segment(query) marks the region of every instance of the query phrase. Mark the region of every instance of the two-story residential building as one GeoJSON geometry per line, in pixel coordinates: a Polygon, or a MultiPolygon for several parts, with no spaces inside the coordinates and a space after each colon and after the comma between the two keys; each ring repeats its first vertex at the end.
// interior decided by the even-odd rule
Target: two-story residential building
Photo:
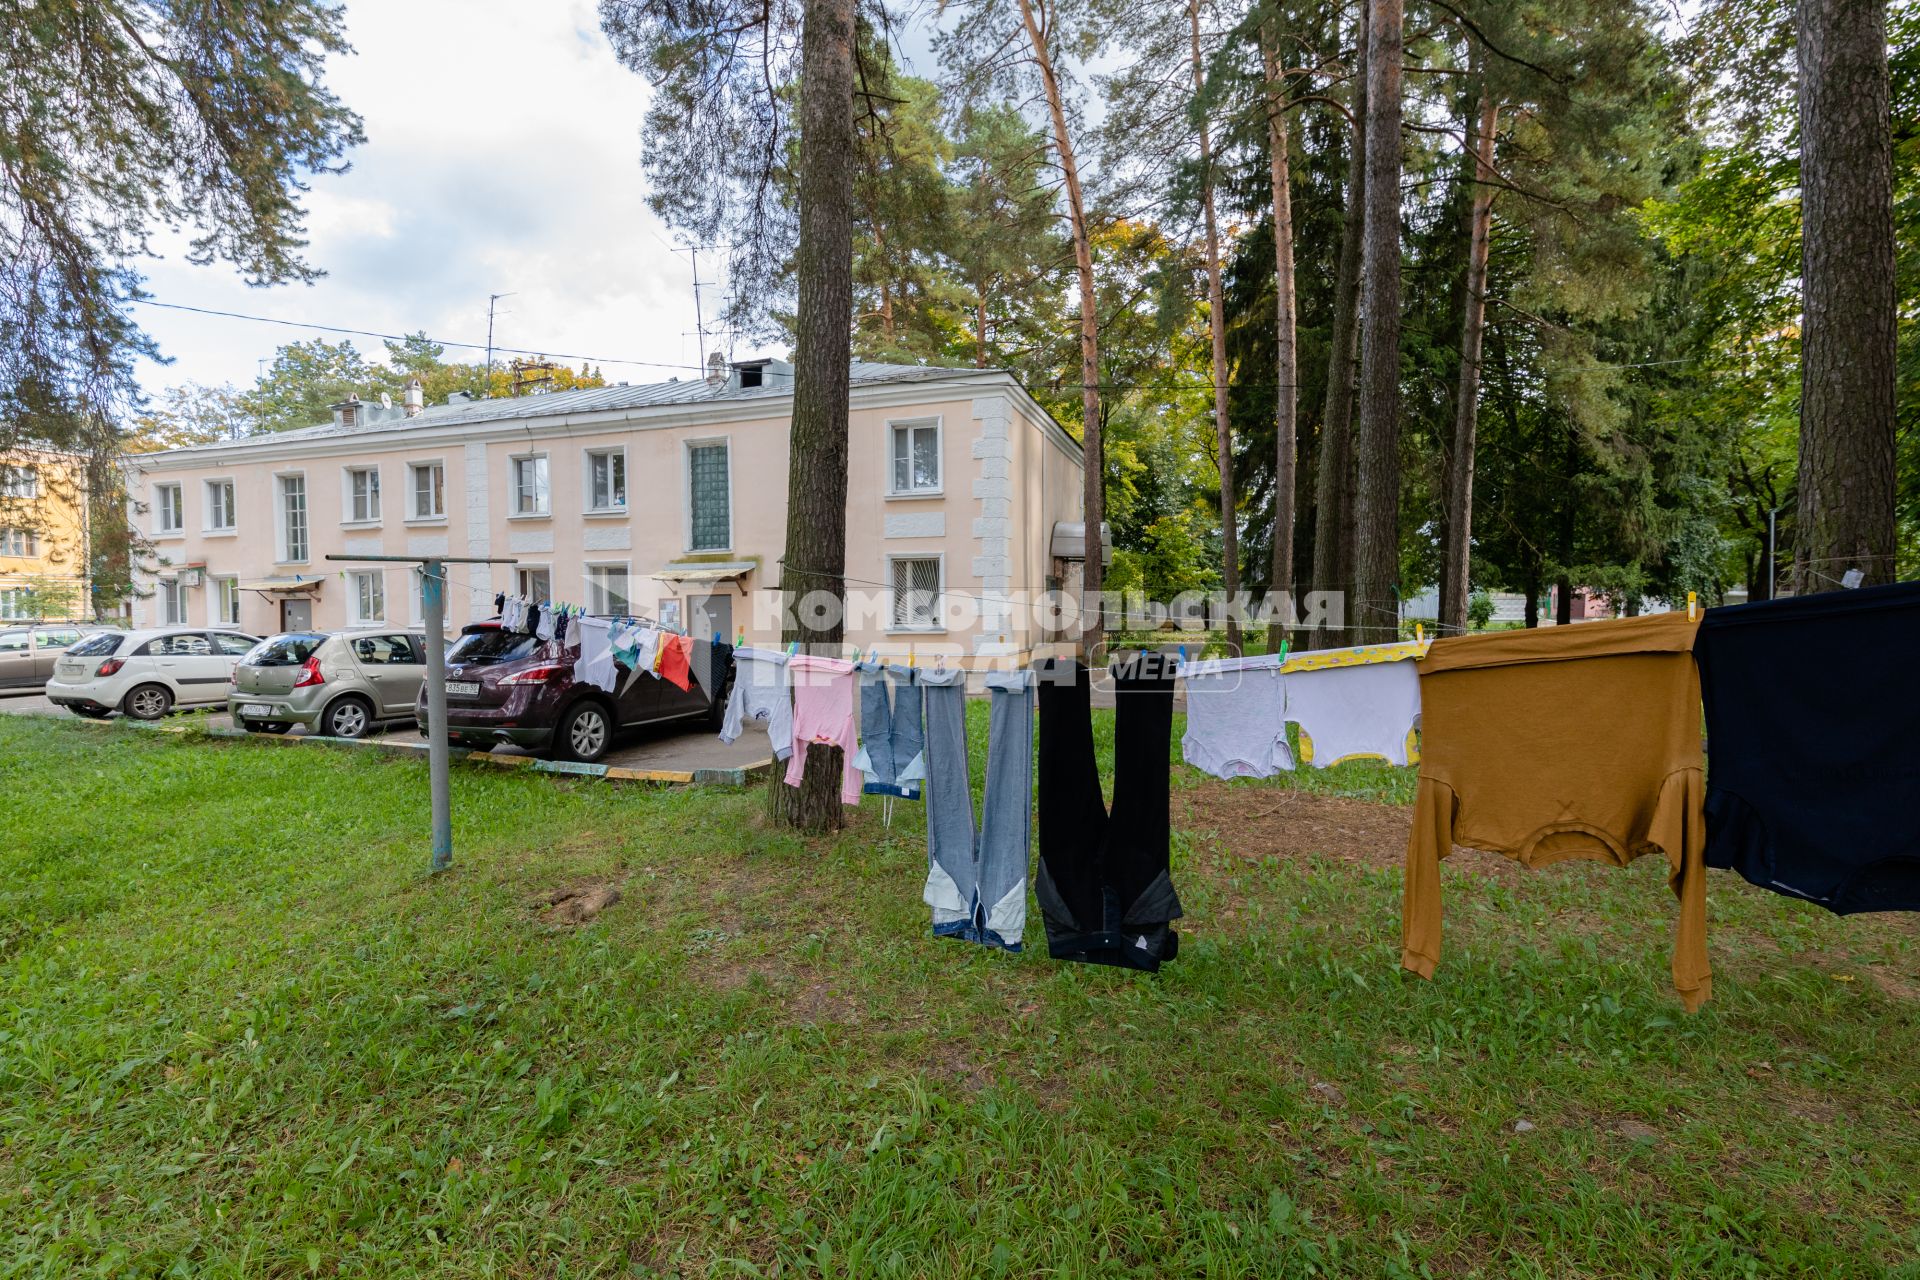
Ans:
{"type": "MultiPolygon", "coordinates": [[[[128,494],[160,561],[143,582],[135,623],[235,626],[251,631],[419,621],[421,608],[416,569],[328,563],[327,554],[442,555],[513,558],[515,565],[452,565],[451,623],[492,617],[496,591],[576,604],[593,613],[648,616],[691,632],[777,643],[777,621],[764,596],[779,585],[786,521],[792,366],[764,359],[720,367],[711,377],[439,405],[342,403],[317,427],[127,458],[128,494]]],[[[848,641],[863,648],[1021,657],[1049,636],[1031,610],[1006,604],[1078,576],[1056,552],[1079,553],[1081,449],[1006,371],[856,363],[852,371],[846,579],[857,604],[848,622],[848,641]]]]}
{"type": "Polygon", "coordinates": [[[20,449],[0,455],[0,623],[43,618],[66,620],[91,617],[87,470],[82,459],[64,453],[35,449],[20,449]]]}

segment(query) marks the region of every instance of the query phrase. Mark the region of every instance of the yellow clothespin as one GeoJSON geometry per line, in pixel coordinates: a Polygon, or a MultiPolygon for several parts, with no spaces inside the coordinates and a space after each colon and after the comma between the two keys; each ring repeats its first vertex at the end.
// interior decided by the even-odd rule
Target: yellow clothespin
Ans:
{"type": "Polygon", "coordinates": [[[1416,621],[1415,636],[1416,643],[1420,643],[1424,644],[1424,625],[1416,621]]]}
{"type": "Polygon", "coordinates": [[[908,665],[910,669],[914,668],[916,664],[914,648],[910,644],[908,658],[908,665]]]}
{"type": "Polygon", "coordinates": [[[1688,605],[1688,617],[1690,621],[1697,619],[1697,593],[1689,590],[1687,599],[1688,605]]]}

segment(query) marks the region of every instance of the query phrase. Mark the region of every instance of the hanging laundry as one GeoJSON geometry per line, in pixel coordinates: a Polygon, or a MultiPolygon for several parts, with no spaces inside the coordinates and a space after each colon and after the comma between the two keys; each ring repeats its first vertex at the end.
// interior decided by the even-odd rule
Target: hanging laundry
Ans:
{"type": "Polygon", "coordinates": [[[494,597],[494,606],[495,614],[504,617],[507,598],[504,593],[496,593],[494,597]]]}
{"type": "Polygon", "coordinates": [[[1171,656],[1144,652],[1113,668],[1116,701],[1114,799],[1111,815],[1103,802],[1092,737],[1089,672],[1072,660],[1047,660],[1039,670],[1038,812],[1040,861],[1035,886],[1053,958],[1155,971],[1178,953],[1178,935],[1170,923],[1183,914],[1169,870],[1170,749],[1174,669],[1171,656]]]}
{"type": "Polygon", "coordinates": [[[880,663],[860,663],[861,742],[855,765],[866,777],[864,793],[918,800],[921,795],[920,781],[926,777],[922,720],[923,691],[912,668],[894,667],[890,669],[880,663]]]}
{"type": "Polygon", "coordinates": [[[786,781],[789,786],[799,786],[803,776],[808,744],[818,742],[841,746],[843,754],[842,798],[845,804],[858,804],[861,793],[859,773],[854,764],[856,747],[854,666],[850,661],[797,653],[788,659],[787,668],[794,696],[793,753],[789,760],[786,781]]]}
{"type": "Polygon", "coordinates": [[[786,760],[793,752],[792,702],[786,672],[787,655],[781,651],[742,647],[734,650],[735,676],[719,735],[722,742],[731,743],[739,738],[747,718],[765,721],[773,755],[776,760],[786,760]]]}
{"type": "Polygon", "coordinates": [[[662,633],[650,623],[635,623],[624,631],[616,645],[616,651],[631,671],[655,674],[659,643],[662,633]]]}
{"type": "Polygon", "coordinates": [[[1664,854],[1680,911],[1672,962],[1673,982],[1687,1010],[1697,1010],[1712,992],[1707,958],[1700,685],[1691,653],[1698,624],[1680,613],[1436,640],[1420,665],[1424,752],[1406,866],[1403,908],[1403,967],[1430,979],[1439,961],[1442,926],[1439,863],[1456,844],[1503,854],[1532,868],[1575,858],[1623,866],[1647,852],[1664,854]]]}
{"type": "Polygon", "coordinates": [[[1182,739],[1183,760],[1197,769],[1219,778],[1268,777],[1293,765],[1285,734],[1286,692],[1278,655],[1194,661],[1181,666],[1187,693],[1187,727],[1182,739]]]}
{"type": "Polygon", "coordinates": [[[538,611],[537,620],[534,632],[535,636],[542,641],[550,641],[554,638],[557,613],[551,606],[542,604],[538,611]]]}
{"type": "Polygon", "coordinates": [[[1706,794],[1707,866],[1735,870],[1753,884],[1818,904],[1838,914],[1920,908],[1920,755],[1915,754],[1913,731],[1920,718],[1913,665],[1920,625],[1920,583],[1909,582],[1712,609],[1704,613],[1694,651],[1703,689],[1710,764],[1706,794]]]}
{"type": "Polygon", "coordinates": [[[1427,649],[1421,642],[1406,642],[1307,652],[1290,657],[1282,668],[1286,675],[1286,719],[1299,727],[1304,755],[1316,768],[1327,768],[1343,760],[1359,757],[1379,758],[1400,766],[1416,760],[1408,741],[1421,717],[1420,682],[1415,662],[1427,649]]]}
{"type": "Polygon", "coordinates": [[[916,671],[914,682],[924,690],[926,710],[927,817],[929,867],[922,898],[931,908],[933,933],[1018,952],[1023,949],[1032,807],[1032,672],[989,672],[982,680],[990,701],[987,762],[979,829],[975,829],[966,728],[965,671],[916,671]]]}
{"type": "Polygon", "coordinates": [[[574,678],[610,693],[616,693],[618,689],[618,670],[611,645],[611,623],[604,619],[583,617],[576,621],[580,636],[580,656],[574,667],[574,678]]]}
{"type": "Polygon", "coordinates": [[[682,635],[666,635],[661,638],[658,673],[661,678],[670,682],[683,691],[690,691],[691,686],[690,675],[693,643],[689,637],[682,635]]]}

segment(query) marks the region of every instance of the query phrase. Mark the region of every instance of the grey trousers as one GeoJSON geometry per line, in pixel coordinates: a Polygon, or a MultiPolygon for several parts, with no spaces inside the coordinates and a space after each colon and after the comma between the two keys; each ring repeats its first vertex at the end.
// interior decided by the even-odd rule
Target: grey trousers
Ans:
{"type": "Polygon", "coordinates": [[[1025,671],[988,673],[984,681],[990,701],[987,765],[980,824],[975,826],[965,722],[965,672],[957,671],[916,672],[925,697],[929,870],[923,897],[932,910],[933,932],[1018,952],[1022,949],[1031,830],[1033,746],[1031,673],[1025,671]]]}

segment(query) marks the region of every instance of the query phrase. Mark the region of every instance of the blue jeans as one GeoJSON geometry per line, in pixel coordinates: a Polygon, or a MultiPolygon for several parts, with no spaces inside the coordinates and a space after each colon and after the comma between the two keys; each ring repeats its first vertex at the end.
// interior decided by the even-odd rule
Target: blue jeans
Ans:
{"type": "Polygon", "coordinates": [[[931,906],[933,932],[1019,952],[1023,941],[1032,807],[1032,681],[1027,671],[989,673],[984,680],[990,700],[988,756],[980,825],[975,827],[965,725],[965,673],[957,670],[916,673],[925,692],[929,869],[923,899],[931,906]]]}
{"type": "Polygon", "coordinates": [[[865,774],[864,793],[918,800],[921,796],[920,782],[926,777],[923,724],[923,691],[914,669],[860,662],[861,744],[854,765],[865,774]],[[892,698],[890,703],[888,674],[892,674],[892,698]]]}

